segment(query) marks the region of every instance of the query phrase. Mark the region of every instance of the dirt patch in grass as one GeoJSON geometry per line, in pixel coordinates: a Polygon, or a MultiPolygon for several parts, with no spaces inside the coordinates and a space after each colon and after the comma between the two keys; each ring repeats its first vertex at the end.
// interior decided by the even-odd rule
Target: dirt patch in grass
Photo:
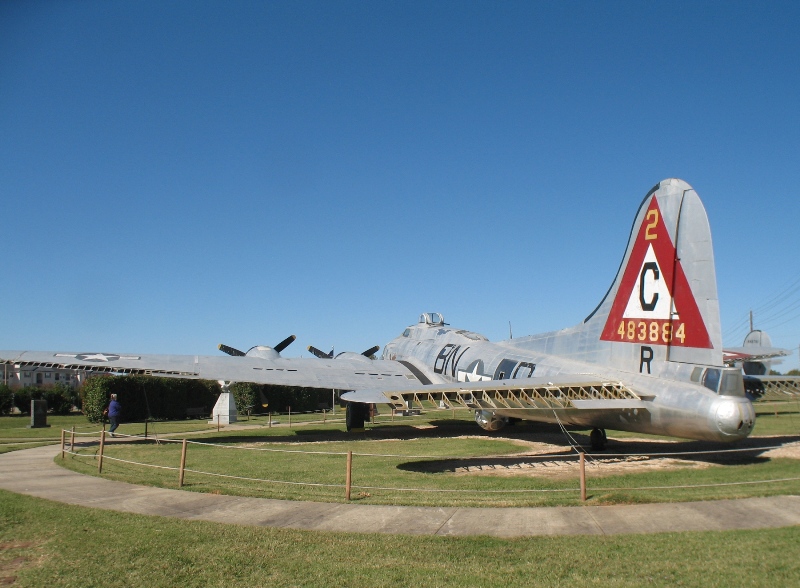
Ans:
{"type": "MultiPolygon", "coordinates": [[[[574,457],[569,460],[544,460],[495,463],[490,462],[463,467],[457,467],[452,470],[457,475],[525,476],[555,479],[573,479],[578,475],[579,463],[574,457]]],[[[682,469],[703,469],[713,466],[709,463],[668,458],[653,458],[642,456],[630,456],[623,458],[595,458],[586,462],[586,474],[590,477],[594,477],[682,469]]]]}
{"type": "Polygon", "coordinates": [[[32,566],[39,565],[41,557],[37,549],[39,545],[34,542],[20,542],[10,541],[0,543],[0,585],[14,585],[17,580],[19,572],[23,569],[32,566]]]}
{"type": "MultiPolygon", "coordinates": [[[[496,440],[504,440],[519,446],[522,450],[515,454],[472,459],[439,461],[419,465],[421,471],[452,473],[465,476],[475,475],[540,477],[551,479],[564,479],[577,477],[579,467],[578,456],[570,448],[550,443],[497,437],[496,440]]],[[[656,454],[672,452],[672,446],[679,443],[668,441],[629,438],[624,441],[629,449],[639,443],[646,443],[651,451],[655,447],[659,448],[655,455],[633,455],[626,449],[626,455],[616,455],[613,447],[608,452],[607,458],[601,452],[586,457],[586,472],[588,477],[598,477],[686,469],[700,470],[741,461],[742,457],[735,453],[715,455],[707,454],[673,456],[656,454]]],[[[800,459],[800,443],[795,443],[776,449],[764,451],[758,455],[758,459],[783,458],[800,459]]]]}

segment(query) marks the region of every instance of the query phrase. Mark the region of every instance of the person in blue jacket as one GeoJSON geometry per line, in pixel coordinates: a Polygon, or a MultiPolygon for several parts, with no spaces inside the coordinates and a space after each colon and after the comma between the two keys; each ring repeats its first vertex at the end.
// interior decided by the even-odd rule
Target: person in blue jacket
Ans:
{"type": "Polygon", "coordinates": [[[122,406],[117,399],[117,394],[111,394],[109,406],[106,411],[111,424],[109,431],[112,437],[115,437],[114,432],[118,427],[122,412],[122,406]]]}

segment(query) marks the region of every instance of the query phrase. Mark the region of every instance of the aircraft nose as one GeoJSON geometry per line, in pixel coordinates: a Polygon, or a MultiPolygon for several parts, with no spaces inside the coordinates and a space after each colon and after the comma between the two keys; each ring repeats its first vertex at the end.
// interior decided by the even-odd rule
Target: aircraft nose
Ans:
{"type": "Polygon", "coordinates": [[[730,399],[721,400],[716,406],[715,423],[719,431],[727,438],[734,437],[739,438],[743,438],[750,434],[753,428],[755,421],[755,414],[751,403],[745,399],[730,399]]]}

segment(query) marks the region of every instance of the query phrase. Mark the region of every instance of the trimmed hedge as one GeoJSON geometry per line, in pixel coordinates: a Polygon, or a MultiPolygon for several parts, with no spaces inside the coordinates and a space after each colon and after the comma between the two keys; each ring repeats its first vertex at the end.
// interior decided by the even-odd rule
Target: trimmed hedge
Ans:
{"type": "Polygon", "coordinates": [[[147,418],[161,420],[186,418],[186,409],[193,407],[205,407],[210,411],[221,391],[217,381],[163,378],[147,376],[93,376],[88,379],[81,388],[81,395],[83,402],[83,411],[90,422],[101,422],[104,410],[108,405],[111,394],[117,394],[118,400],[122,407],[122,421],[143,421],[147,418]]]}
{"type": "Polygon", "coordinates": [[[73,388],[63,383],[57,383],[51,386],[41,387],[28,387],[13,389],[14,398],[13,403],[22,414],[30,414],[30,406],[31,400],[40,400],[42,399],[47,401],[48,412],[59,415],[69,415],[74,406],[81,408],[81,400],[78,392],[73,388]]]}
{"type": "Polygon", "coordinates": [[[230,386],[230,390],[233,394],[239,414],[244,414],[249,407],[253,414],[261,414],[281,412],[287,412],[289,406],[293,412],[306,412],[317,411],[321,403],[330,406],[331,396],[331,390],[324,389],[270,385],[241,382],[236,382],[230,386]]]}
{"type": "MultiPolygon", "coordinates": [[[[116,393],[122,408],[124,421],[143,421],[147,418],[161,420],[186,419],[186,409],[204,407],[210,413],[221,391],[218,382],[207,380],[177,379],[146,376],[101,376],[89,377],[80,390],[84,413],[90,422],[101,422],[104,410],[108,405],[111,393],[116,393]]],[[[331,391],[323,389],[264,385],[242,382],[236,382],[230,386],[238,411],[243,415],[250,406],[253,414],[272,412],[285,412],[289,405],[294,412],[317,411],[320,404],[330,404],[331,391]]]]}

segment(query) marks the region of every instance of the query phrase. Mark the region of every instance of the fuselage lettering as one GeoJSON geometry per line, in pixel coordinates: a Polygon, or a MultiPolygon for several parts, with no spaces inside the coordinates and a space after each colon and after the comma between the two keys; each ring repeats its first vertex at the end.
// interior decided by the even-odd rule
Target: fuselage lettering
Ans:
{"type": "Polygon", "coordinates": [[[647,373],[651,375],[651,368],[650,364],[654,356],[654,353],[652,348],[648,346],[641,346],[640,351],[640,373],[644,373],[644,367],[646,363],[647,369],[647,373]]]}
{"type": "Polygon", "coordinates": [[[515,369],[512,375],[512,379],[521,378],[527,378],[532,377],[535,370],[536,365],[532,363],[526,362],[520,362],[515,369]]]}
{"type": "Polygon", "coordinates": [[[660,274],[658,266],[655,262],[648,262],[643,265],[640,277],[640,295],[639,297],[642,310],[649,312],[653,311],[655,309],[659,295],[659,294],[655,292],[649,302],[646,302],[645,297],[645,276],[648,271],[652,272],[654,276],[654,280],[660,280],[660,274]]]}
{"type": "Polygon", "coordinates": [[[646,226],[645,235],[645,240],[653,240],[657,239],[657,233],[651,233],[651,230],[656,228],[658,224],[659,218],[659,211],[656,209],[651,209],[647,211],[646,220],[650,220],[646,226]]]}
{"type": "Polygon", "coordinates": [[[449,375],[455,378],[458,363],[469,348],[468,346],[462,350],[460,345],[448,344],[441,349],[434,362],[434,372],[440,374],[449,375]]]}

